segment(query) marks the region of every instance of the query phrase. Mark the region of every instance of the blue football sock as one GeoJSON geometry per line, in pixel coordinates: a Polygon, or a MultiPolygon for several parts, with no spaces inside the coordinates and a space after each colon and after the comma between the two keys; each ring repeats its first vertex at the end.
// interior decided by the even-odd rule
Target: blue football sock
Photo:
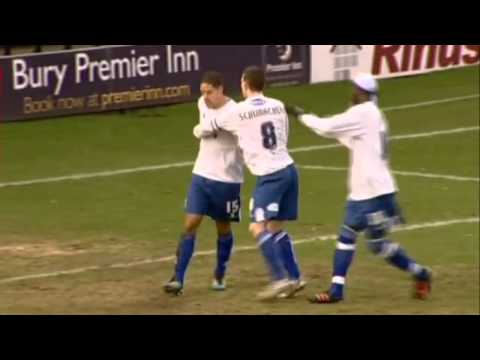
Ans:
{"type": "Polygon", "coordinates": [[[285,278],[282,263],[275,245],[273,237],[273,234],[267,231],[265,231],[258,235],[257,240],[263,256],[266,262],[271,274],[272,279],[275,281],[281,280],[285,278]]]}
{"type": "Polygon", "coordinates": [[[288,233],[283,231],[274,235],[274,239],[276,246],[278,246],[281,259],[290,279],[295,280],[300,280],[301,274],[298,263],[296,259],[295,252],[292,241],[288,233]]]}
{"type": "Polygon", "coordinates": [[[355,245],[357,234],[354,230],[344,225],[342,228],[334,255],[334,265],[332,283],[330,291],[333,296],[337,298],[343,298],[344,294],[345,279],[349,268],[353,260],[355,252],[355,245]]]}
{"type": "Polygon", "coordinates": [[[217,240],[217,265],[215,271],[215,278],[218,280],[222,280],[225,276],[226,271],[228,262],[230,258],[233,246],[234,240],[233,235],[234,234],[230,233],[225,235],[220,235],[217,240]]]}
{"type": "Polygon", "coordinates": [[[180,282],[183,286],[186,271],[194,252],[195,244],[195,238],[196,238],[195,234],[183,234],[181,237],[180,242],[177,249],[177,262],[175,268],[175,272],[176,280],[180,282]]]}
{"type": "Polygon", "coordinates": [[[404,271],[407,271],[414,275],[418,280],[427,280],[429,276],[427,269],[419,265],[411,258],[407,254],[399,245],[388,240],[379,238],[379,239],[369,240],[369,247],[371,251],[375,254],[385,258],[388,263],[404,271]]]}
{"type": "Polygon", "coordinates": [[[395,244],[385,240],[385,251],[384,255],[389,263],[398,268],[405,271],[408,271],[410,267],[413,262],[407,255],[404,250],[400,248],[398,244],[395,244]]]}
{"type": "Polygon", "coordinates": [[[399,245],[391,242],[385,239],[384,248],[381,255],[382,255],[386,258],[387,262],[396,267],[404,271],[412,273],[417,279],[422,280],[426,280],[428,276],[427,270],[423,267],[419,265],[411,258],[407,254],[399,245]]]}

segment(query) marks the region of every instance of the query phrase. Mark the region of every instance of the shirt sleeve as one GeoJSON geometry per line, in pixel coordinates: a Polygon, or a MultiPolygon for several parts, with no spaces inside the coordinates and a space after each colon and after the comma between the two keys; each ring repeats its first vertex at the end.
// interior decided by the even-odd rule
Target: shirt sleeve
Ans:
{"type": "Polygon", "coordinates": [[[328,118],[321,118],[315,115],[309,114],[300,116],[299,119],[304,125],[312,130],[319,135],[331,138],[342,139],[342,143],[344,143],[346,138],[362,135],[365,131],[363,121],[362,123],[362,118],[355,109],[352,108],[345,112],[328,118]]]}
{"type": "Polygon", "coordinates": [[[207,111],[208,109],[204,99],[203,96],[199,98],[197,105],[198,106],[199,122],[197,123],[201,124],[205,123],[207,119],[207,111]]]}
{"type": "Polygon", "coordinates": [[[203,127],[202,124],[199,124],[194,127],[193,132],[194,136],[199,139],[204,139],[217,136],[216,135],[216,133],[208,129],[203,127]]]}
{"type": "Polygon", "coordinates": [[[238,132],[240,122],[240,118],[238,115],[239,110],[237,105],[235,104],[231,109],[219,116],[211,119],[209,126],[207,128],[212,130],[215,132],[222,130],[235,134],[238,132]]]}

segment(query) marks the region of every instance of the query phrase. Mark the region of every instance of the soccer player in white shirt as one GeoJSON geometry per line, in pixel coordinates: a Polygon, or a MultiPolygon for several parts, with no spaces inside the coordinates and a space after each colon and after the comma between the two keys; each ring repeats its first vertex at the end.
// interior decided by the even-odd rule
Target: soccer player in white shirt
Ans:
{"type": "Polygon", "coordinates": [[[200,125],[196,130],[198,136],[210,136],[220,131],[229,131],[237,137],[239,146],[242,150],[245,163],[251,173],[257,177],[257,183],[250,206],[252,222],[250,226],[250,231],[258,243],[271,274],[272,283],[257,296],[262,300],[270,300],[279,297],[290,297],[305,287],[305,283],[301,278],[299,267],[295,257],[292,241],[288,233],[283,230],[284,222],[297,220],[298,216],[298,176],[296,168],[287,148],[289,128],[288,117],[282,102],[264,96],[265,78],[264,71],[256,67],[250,67],[244,71],[241,81],[242,93],[245,100],[235,106],[229,114],[214,118],[209,127],[200,125]]]}
{"type": "Polygon", "coordinates": [[[329,118],[320,118],[314,115],[304,113],[303,109],[293,106],[286,107],[289,113],[297,116],[302,123],[319,135],[336,139],[350,150],[349,191],[345,220],[341,229],[334,258],[333,275],[330,290],[316,295],[309,299],[312,303],[333,303],[343,300],[346,275],[353,258],[358,234],[364,231],[368,240],[368,247],[375,254],[383,257],[392,265],[413,275],[415,285],[414,296],[423,299],[427,297],[431,290],[431,271],[412,260],[399,245],[391,242],[387,238],[391,226],[402,219],[395,197],[398,190],[390,170],[388,160],[388,126],[383,114],[378,107],[378,83],[370,74],[360,74],[353,79],[354,87],[353,106],[343,113],[329,118]]]}
{"type": "MultiPolygon", "coordinates": [[[[210,217],[215,221],[218,235],[217,242],[217,265],[214,272],[212,290],[222,290],[226,289],[225,275],[227,266],[232,250],[234,239],[230,223],[240,221],[240,193],[243,180],[243,159],[235,138],[231,133],[220,131],[214,136],[200,139],[200,147],[193,171],[193,176],[186,203],[186,212],[184,230],[177,249],[177,258],[174,275],[164,287],[165,292],[177,295],[183,293],[185,274],[194,251],[197,231],[205,215],[210,217]]],[[[202,95],[198,102],[198,107],[200,115],[200,124],[210,122],[212,118],[229,112],[236,103],[224,94],[224,83],[222,75],[216,72],[207,72],[203,77],[201,84],[201,91],[202,95]]]]}

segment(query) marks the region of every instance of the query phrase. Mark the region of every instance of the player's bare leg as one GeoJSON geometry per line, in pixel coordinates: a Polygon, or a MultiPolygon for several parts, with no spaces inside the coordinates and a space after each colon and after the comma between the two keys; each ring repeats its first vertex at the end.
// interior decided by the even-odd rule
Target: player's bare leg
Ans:
{"type": "Polygon", "coordinates": [[[195,234],[200,226],[203,220],[203,215],[190,214],[186,214],[184,222],[184,233],[189,234],[195,234]]]}
{"type": "Polygon", "coordinates": [[[189,264],[194,252],[196,233],[202,222],[204,216],[193,214],[186,214],[184,222],[184,231],[181,237],[177,248],[176,257],[177,257],[174,274],[168,283],[164,285],[164,291],[171,294],[180,295],[182,292],[184,284],[184,277],[189,264]]]}
{"type": "Polygon", "coordinates": [[[257,223],[251,223],[249,229],[250,232],[254,238],[256,238],[263,232],[267,229],[266,224],[266,222],[261,222],[257,223]]]}
{"type": "Polygon", "coordinates": [[[229,222],[224,222],[216,221],[217,234],[220,235],[226,235],[231,232],[232,232],[231,223],[229,222]]]}
{"type": "Polygon", "coordinates": [[[226,289],[225,272],[226,274],[227,265],[230,259],[231,254],[234,240],[232,232],[231,223],[229,222],[216,221],[217,235],[218,235],[217,242],[217,263],[216,267],[214,271],[214,277],[211,288],[216,291],[222,291],[226,289]]]}

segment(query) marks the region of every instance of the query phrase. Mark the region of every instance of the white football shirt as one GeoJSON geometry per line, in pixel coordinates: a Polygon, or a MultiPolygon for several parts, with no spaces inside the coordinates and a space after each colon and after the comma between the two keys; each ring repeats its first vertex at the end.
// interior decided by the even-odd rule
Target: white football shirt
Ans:
{"type": "Polygon", "coordinates": [[[238,144],[242,151],[245,163],[253,175],[258,176],[263,176],[271,174],[283,169],[294,163],[287,149],[289,130],[289,122],[284,105],[281,101],[260,95],[260,96],[251,97],[233,106],[230,112],[214,118],[206,128],[214,131],[218,131],[222,129],[230,132],[238,137],[238,144]]]}
{"type": "MultiPolygon", "coordinates": [[[[243,183],[244,178],[243,169],[244,162],[235,136],[225,131],[219,131],[215,137],[201,138],[200,143],[199,152],[194,166],[193,173],[200,176],[213,180],[229,183],[243,183]]],[[[203,97],[198,100],[198,106],[200,117],[200,125],[206,125],[210,124],[211,120],[217,117],[230,112],[236,105],[236,101],[230,100],[222,107],[218,109],[212,109],[208,108],[203,97]]]]}
{"type": "Polygon", "coordinates": [[[349,187],[350,192],[348,198],[354,201],[361,201],[396,192],[398,189],[389,167],[388,158],[388,125],[382,112],[374,102],[369,101],[352,107],[343,113],[329,118],[320,118],[314,115],[308,114],[300,116],[300,121],[319,135],[336,139],[350,150],[349,187]]]}

